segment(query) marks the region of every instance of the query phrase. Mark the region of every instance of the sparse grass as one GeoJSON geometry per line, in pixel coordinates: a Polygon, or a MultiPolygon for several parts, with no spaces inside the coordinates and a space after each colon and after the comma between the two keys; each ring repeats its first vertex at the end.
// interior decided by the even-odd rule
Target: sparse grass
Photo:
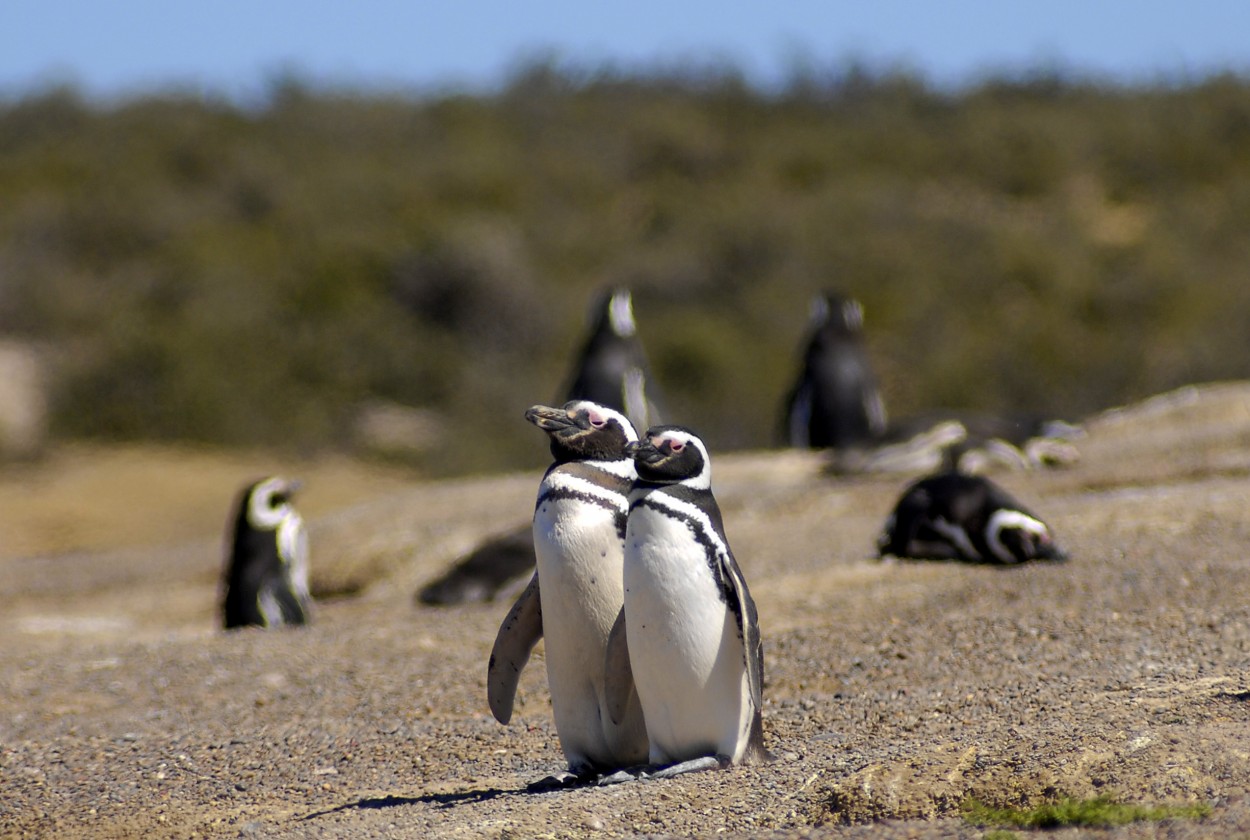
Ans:
{"type": "MultiPolygon", "coordinates": [[[[965,821],[978,826],[1008,826],[1026,829],[1044,829],[1079,826],[1084,827],[1107,827],[1145,821],[1160,821],[1168,819],[1202,819],[1210,814],[1210,806],[1204,803],[1176,806],[1147,806],[1117,803],[1105,796],[1082,800],[1066,799],[1027,810],[1014,808],[995,808],[970,798],[960,806],[965,821]]],[[[1005,832],[998,837],[1003,838],[1011,836],[1010,832],[1005,832]]]]}

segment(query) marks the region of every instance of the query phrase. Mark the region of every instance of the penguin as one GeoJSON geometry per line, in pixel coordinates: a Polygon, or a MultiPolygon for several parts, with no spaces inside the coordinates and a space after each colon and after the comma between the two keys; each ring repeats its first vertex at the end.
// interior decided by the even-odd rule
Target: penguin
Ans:
{"type": "Polygon", "coordinates": [[[222,608],[225,629],[254,625],[269,628],[307,623],[310,618],[312,601],[309,588],[308,541],[304,521],[291,504],[291,498],[301,485],[296,481],[274,476],[249,484],[239,494],[228,537],[230,548],[225,573],[225,590],[222,608]]]}
{"type": "Polygon", "coordinates": [[[626,685],[617,716],[608,716],[605,680],[607,640],[623,606],[622,561],[629,491],[635,476],[633,460],[624,452],[627,444],[638,441],[636,431],[624,414],[590,401],[574,400],[559,408],[535,405],[526,412],[526,419],[548,434],[554,460],[540,482],[533,520],[536,572],[500,627],[488,664],[488,701],[495,718],[505,725],[510,721],[518,678],[540,636],[545,638],[546,666],[556,730],[569,768],[531,785],[536,789],[589,782],[604,774],[644,762],[649,748],[641,708],[631,685],[626,685]]]}
{"type": "Polygon", "coordinates": [[[637,430],[660,422],[659,390],[650,373],[645,352],[638,334],[633,312],[631,291],[624,288],[613,288],[601,295],[593,307],[594,318],[590,332],[577,358],[570,384],[565,393],[565,400],[588,400],[624,413],[637,430]]]}
{"type": "Polygon", "coordinates": [[[417,600],[422,604],[443,606],[465,603],[492,601],[506,593],[515,592],[514,583],[517,587],[534,573],[535,555],[531,524],[527,523],[485,540],[453,563],[452,567],[440,577],[422,587],[417,594],[417,600]]]}
{"type": "Polygon", "coordinates": [[[1068,557],[1057,545],[1048,526],[987,477],[949,471],[918,480],[907,488],[887,520],[878,541],[879,556],[964,561],[978,563],[1009,565],[1035,560],[1063,561],[1068,557]]]}
{"type": "MultiPolygon", "coordinates": [[[[632,295],[627,289],[615,288],[597,298],[592,310],[591,329],[578,355],[563,400],[587,400],[624,413],[636,429],[658,423],[660,416],[658,388],[648,370],[646,355],[638,335],[632,308],[632,295]]],[[[531,524],[485,540],[466,555],[458,559],[443,576],[422,588],[417,595],[418,602],[431,605],[444,605],[491,600],[532,575],[535,559],[531,524]]]]}
{"type": "Polygon", "coordinates": [[[841,449],[869,444],[881,438],[886,430],[886,413],[876,377],[871,369],[862,334],[863,310],[858,301],[828,291],[813,300],[810,331],[799,376],[785,400],[785,438],[788,445],[795,448],[841,449]]]}
{"type": "Polygon", "coordinates": [[[628,681],[615,682],[625,669],[610,667],[610,712],[615,716],[630,687],[637,689],[649,738],[648,765],[637,775],[654,778],[772,758],[764,744],[762,721],[763,652],[756,607],[725,535],[721,513],[711,489],[711,463],[704,442],[688,427],[666,425],[649,428],[643,440],[629,445],[638,475],[630,495],[625,537],[623,614],[609,641],[609,663],[629,662],[628,681]]]}

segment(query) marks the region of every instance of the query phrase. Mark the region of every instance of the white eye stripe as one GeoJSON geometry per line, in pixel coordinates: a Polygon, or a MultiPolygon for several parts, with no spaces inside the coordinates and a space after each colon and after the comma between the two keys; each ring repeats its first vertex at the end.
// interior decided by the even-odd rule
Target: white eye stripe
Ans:
{"type": "Polygon", "coordinates": [[[992,552],[999,558],[1009,562],[1014,562],[1017,558],[1010,552],[1002,541],[1001,536],[1003,530],[1009,528],[1017,528],[1039,536],[1045,536],[1049,534],[1049,530],[1044,523],[1017,510],[999,509],[991,516],[986,527],[986,540],[992,552]]]}
{"type": "Polygon", "coordinates": [[[595,418],[599,418],[604,426],[608,421],[615,420],[620,425],[628,442],[638,441],[637,431],[627,417],[619,412],[596,403],[585,400],[577,400],[566,405],[566,410],[574,412],[586,410],[592,420],[592,425],[600,426],[595,423],[595,418]]]}
{"type": "Polygon", "coordinates": [[[270,478],[258,484],[252,491],[249,498],[247,518],[254,527],[265,530],[271,530],[277,528],[287,516],[291,514],[292,508],[286,503],[273,507],[273,496],[285,488],[286,484],[282,478],[270,478]]]}

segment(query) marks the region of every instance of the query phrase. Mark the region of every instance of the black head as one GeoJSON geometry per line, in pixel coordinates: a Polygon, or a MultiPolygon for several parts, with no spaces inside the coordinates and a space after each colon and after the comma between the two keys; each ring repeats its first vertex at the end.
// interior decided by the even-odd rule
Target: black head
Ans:
{"type": "Polygon", "coordinates": [[[241,512],[248,526],[256,530],[267,531],[276,530],[286,518],[294,512],[290,502],[302,485],[300,481],[278,476],[274,476],[256,482],[245,489],[241,507],[241,512]]]}
{"type": "Polygon", "coordinates": [[[1001,508],[992,513],[986,528],[986,538],[992,552],[1003,562],[1025,562],[1031,560],[1065,561],[1068,557],[1056,544],[1048,526],[1032,515],[1021,510],[1001,508]]]}
{"type": "Polygon", "coordinates": [[[815,332],[842,335],[858,334],[862,331],[863,321],[863,308],[857,300],[843,296],[835,292],[827,292],[813,299],[811,321],[815,332]]]}
{"type": "Polygon", "coordinates": [[[612,288],[604,292],[595,303],[593,333],[598,334],[608,334],[621,338],[632,338],[637,331],[632,308],[632,296],[630,290],[623,288],[612,288]]]}
{"type": "Polygon", "coordinates": [[[670,425],[650,427],[643,440],[626,447],[626,451],[634,458],[636,471],[641,480],[662,484],[682,483],[698,489],[709,489],[711,482],[711,463],[706,447],[696,433],[686,427],[670,425]]]}
{"type": "Polygon", "coordinates": [[[526,419],[547,433],[550,438],[553,458],[558,462],[586,460],[623,460],[627,458],[625,445],[637,441],[637,434],[629,420],[621,413],[596,403],[584,400],[573,400],[558,408],[540,405],[533,406],[525,412],[526,419]]]}

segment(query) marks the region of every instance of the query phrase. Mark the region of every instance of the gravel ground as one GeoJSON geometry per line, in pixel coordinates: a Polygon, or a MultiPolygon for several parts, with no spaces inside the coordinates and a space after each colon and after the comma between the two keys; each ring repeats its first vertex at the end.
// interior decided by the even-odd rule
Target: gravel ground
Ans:
{"type": "Polygon", "coordinates": [[[562,766],[539,651],[523,677],[512,726],[494,722],[485,703],[486,657],[507,601],[440,609],[418,606],[412,595],[483,535],[505,531],[528,517],[538,474],[397,486],[370,502],[311,517],[315,589],[321,594],[314,625],[294,631],[225,633],[215,629],[219,540],[0,561],[0,837],[563,837],[645,835],[980,837],[958,814],[968,796],[1001,806],[1101,795],[1139,804],[1209,803],[1210,817],[1112,828],[1105,837],[1200,837],[1250,833],[1250,392],[1250,384],[1184,390],[1090,422],[1077,466],[1043,473],[997,473],[995,479],[1051,523],[1071,562],[1010,569],[872,559],[875,533],[910,475],[834,479],[822,474],[820,458],[796,452],[715,456],[715,486],[732,544],[759,606],[766,651],[765,726],[777,762],[663,781],[529,795],[525,784],[562,766]]]}

